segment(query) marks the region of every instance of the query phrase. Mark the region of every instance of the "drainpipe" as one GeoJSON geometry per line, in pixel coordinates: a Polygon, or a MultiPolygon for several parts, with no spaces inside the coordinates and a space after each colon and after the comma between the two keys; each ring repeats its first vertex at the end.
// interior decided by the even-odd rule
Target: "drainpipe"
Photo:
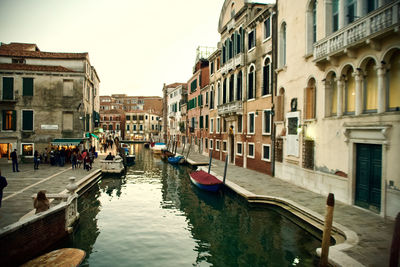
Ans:
{"type": "MultiPolygon", "coordinates": [[[[277,94],[277,75],[275,71],[272,71],[273,75],[272,76],[272,85],[273,83],[271,95],[272,102],[271,111],[272,109],[271,120],[272,125],[271,140],[271,160],[272,164],[271,169],[271,174],[273,178],[275,175],[275,146],[276,130],[276,126],[274,122],[275,112],[274,98],[277,94]]],[[[273,30],[272,28],[272,52],[273,50],[272,56],[273,68],[271,69],[276,70],[277,58],[277,24],[278,0],[276,0],[275,11],[271,14],[273,30]]]]}

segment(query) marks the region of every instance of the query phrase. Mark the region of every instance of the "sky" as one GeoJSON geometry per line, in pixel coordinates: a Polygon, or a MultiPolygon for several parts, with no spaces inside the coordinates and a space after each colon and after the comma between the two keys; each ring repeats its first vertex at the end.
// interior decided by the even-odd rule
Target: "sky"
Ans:
{"type": "Polygon", "coordinates": [[[216,47],[220,37],[218,30],[218,21],[224,0],[155,0],[151,1],[125,0],[0,0],[0,42],[7,43],[14,42],[35,43],[41,51],[54,52],[88,52],[91,65],[95,67],[100,79],[100,95],[123,94],[134,96],[162,96],[163,83],[186,82],[191,78],[196,55],[196,47],[201,46],[216,47]]]}

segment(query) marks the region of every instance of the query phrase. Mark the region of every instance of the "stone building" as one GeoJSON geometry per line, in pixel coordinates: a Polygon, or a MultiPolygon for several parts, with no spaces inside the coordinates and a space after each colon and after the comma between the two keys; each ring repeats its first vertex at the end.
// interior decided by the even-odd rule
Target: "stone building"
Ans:
{"type": "Polygon", "coordinates": [[[182,103],[186,103],[187,99],[187,83],[175,83],[167,86],[168,90],[167,96],[166,100],[168,108],[168,114],[167,119],[168,117],[167,138],[169,140],[175,140],[181,142],[182,135],[185,135],[185,127],[186,121],[183,120],[181,114],[181,107],[182,103]]]}
{"type": "Polygon", "coordinates": [[[217,113],[210,111],[210,142],[209,147],[213,149],[214,157],[222,159],[227,155],[231,164],[267,173],[272,175],[272,143],[273,129],[272,125],[273,103],[272,97],[275,85],[275,75],[273,71],[275,64],[274,46],[275,22],[276,18],[275,11],[275,5],[260,3],[260,1],[239,1],[225,0],[220,15],[218,30],[221,35],[220,47],[220,68],[216,74],[211,74],[213,82],[209,84],[212,97],[215,101],[215,106],[217,113]]]}
{"type": "Polygon", "coordinates": [[[1,103],[0,108],[1,112],[0,123],[0,153],[2,158],[9,159],[10,152],[15,149],[25,158],[33,157],[34,150],[41,152],[52,144],[65,146],[76,145],[90,135],[97,126],[99,118],[99,78],[94,68],[90,64],[88,53],[65,53],[45,52],[41,51],[36,44],[16,43],[4,44],[0,44],[0,77],[1,103]]]}
{"type": "Polygon", "coordinates": [[[124,129],[125,135],[124,133],[125,140],[159,140],[160,136],[159,135],[161,129],[162,121],[160,112],[144,111],[137,110],[135,111],[125,112],[125,123],[126,127],[124,129]]]}
{"type": "Polygon", "coordinates": [[[400,209],[400,167],[399,163],[400,140],[400,39],[398,34],[400,2],[382,0],[374,1],[353,0],[349,1],[341,0],[323,1],[305,0],[301,1],[279,0],[278,5],[278,78],[276,103],[277,107],[275,122],[277,131],[276,176],[313,191],[323,194],[334,193],[337,200],[374,211],[382,216],[394,217],[400,209]]]}

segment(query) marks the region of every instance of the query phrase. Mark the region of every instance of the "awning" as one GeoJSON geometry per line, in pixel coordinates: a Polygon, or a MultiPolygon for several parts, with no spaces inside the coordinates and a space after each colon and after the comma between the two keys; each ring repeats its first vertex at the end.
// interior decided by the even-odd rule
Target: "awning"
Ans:
{"type": "Polygon", "coordinates": [[[98,139],[100,138],[96,135],[92,133],[86,133],[86,135],[84,136],[88,137],[92,136],[96,138],[97,139],[98,139]]]}
{"type": "Polygon", "coordinates": [[[79,145],[79,143],[83,140],[80,138],[65,138],[67,139],[62,138],[60,139],[53,139],[51,143],[51,145],[65,146],[74,145],[79,145]]]}

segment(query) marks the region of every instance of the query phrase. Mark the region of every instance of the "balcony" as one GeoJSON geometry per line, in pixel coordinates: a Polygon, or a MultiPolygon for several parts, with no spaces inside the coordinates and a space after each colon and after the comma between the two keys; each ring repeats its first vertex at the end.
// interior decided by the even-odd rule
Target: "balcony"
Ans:
{"type": "Polygon", "coordinates": [[[223,104],[218,106],[218,114],[219,116],[223,116],[234,115],[239,113],[240,115],[243,111],[243,107],[242,103],[244,103],[240,100],[232,102],[223,104]]]}
{"type": "Polygon", "coordinates": [[[371,40],[376,39],[383,36],[383,35],[399,26],[400,8],[400,2],[396,0],[396,3],[380,8],[361,18],[323,39],[314,44],[314,61],[318,63],[327,60],[328,57],[337,56],[344,53],[346,48],[347,49],[360,45],[365,45],[364,42],[371,43],[371,40]]]}
{"type": "Polygon", "coordinates": [[[176,117],[176,112],[169,112],[169,118],[173,119],[174,118],[176,117]]]}
{"type": "Polygon", "coordinates": [[[240,66],[244,66],[244,54],[242,53],[240,53],[234,57],[234,65],[235,67],[240,66]]]}

